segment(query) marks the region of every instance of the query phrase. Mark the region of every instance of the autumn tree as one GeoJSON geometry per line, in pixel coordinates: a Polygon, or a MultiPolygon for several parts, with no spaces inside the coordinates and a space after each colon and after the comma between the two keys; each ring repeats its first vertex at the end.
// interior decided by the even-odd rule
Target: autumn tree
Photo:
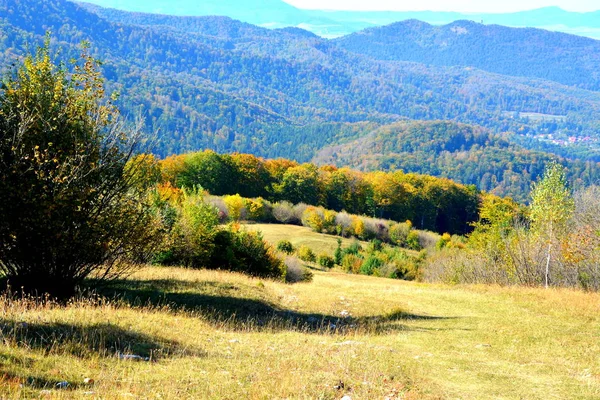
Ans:
{"type": "Polygon", "coordinates": [[[15,289],[39,294],[46,293],[57,296],[70,296],[83,280],[91,275],[99,279],[115,278],[148,253],[155,240],[154,222],[145,201],[144,193],[136,189],[145,185],[136,181],[141,176],[136,171],[148,161],[142,157],[131,160],[136,143],[135,138],[128,135],[119,122],[117,110],[105,96],[102,79],[98,71],[98,63],[85,53],[71,74],[51,61],[47,45],[26,58],[21,66],[5,79],[0,96],[0,276],[15,289]]]}
{"type": "Polygon", "coordinates": [[[532,229],[547,245],[545,272],[544,280],[546,288],[549,286],[550,274],[550,266],[552,255],[553,246],[560,235],[564,234],[569,220],[574,210],[574,200],[566,181],[566,176],[564,167],[557,163],[553,162],[547,166],[542,179],[535,183],[532,188],[531,195],[530,217],[532,222],[532,229]]]}

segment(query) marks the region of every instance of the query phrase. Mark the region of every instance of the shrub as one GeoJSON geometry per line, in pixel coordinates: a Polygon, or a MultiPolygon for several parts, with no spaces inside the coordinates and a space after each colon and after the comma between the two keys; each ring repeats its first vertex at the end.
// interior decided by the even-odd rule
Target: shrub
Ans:
{"type": "Polygon", "coordinates": [[[288,240],[282,240],[277,243],[277,250],[281,251],[287,254],[291,254],[295,251],[294,250],[292,243],[288,240]]]}
{"type": "Polygon", "coordinates": [[[383,245],[382,241],[378,239],[375,239],[370,242],[367,248],[367,252],[371,253],[379,251],[381,251],[383,247],[383,245]]]}
{"type": "Polygon", "coordinates": [[[350,273],[358,273],[364,260],[357,255],[348,253],[342,257],[342,261],[341,265],[343,270],[350,273]]]}
{"type": "Polygon", "coordinates": [[[439,234],[433,232],[427,231],[417,231],[418,238],[420,249],[416,249],[414,250],[427,249],[434,249],[441,237],[439,234]]]}
{"type": "Polygon", "coordinates": [[[353,215],[352,220],[352,233],[357,237],[362,239],[364,238],[366,233],[365,226],[363,219],[359,217],[353,215]]]}
{"type": "Polygon", "coordinates": [[[272,213],[275,220],[283,224],[287,224],[296,223],[294,215],[293,205],[286,201],[282,201],[284,202],[279,202],[274,204],[272,213]]]}
{"type": "Polygon", "coordinates": [[[343,254],[342,248],[341,247],[342,241],[343,240],[339,239],[337,241],[337,247],[334,254],[334,258],[335,264],[340,265],[341,265],[343,254]]]}
{"type": "Polygon", "coordinates": [[[409,234],[411,225],[404,223],[398,223],[392,225],[389,231],[390,241],[394,244],[398,246],[405,246],[408,234],[409,234]]]}
{"type": "Polygon", "coordinates": [[[316,257],[313,251],[308,247],[304,245],[299,247],[297,251],[297,255],[301,260],[309,262],[316,262],[316,257]]]}
{"type": "Polygon", "coordinates": [[[324,228],[324,215],[323,210],[312,206],[307,206],[302,215],[302,225],[311,228],[313,231],[321,233],[324,228]]]}
{"type": "Polygon", "coordinates": [[[330,256],[326,254],[320,254],[318,258],[318,264],[323,267],[326,268],[330,269],[334,267],[335,265],[335,260],[330,256]]]}
{"type": "Polygon", "coordinates": [[[178,217],[170,233],[165,247],[162,251],[163,255],[159,257],[162,263],[171,265],[178,264],[193,268],[210,267],[210,261],[215,250],[215,239],[218,232],[219,221],[218,216],[218,210],[212,205],[205,203],[201,194],[193,191],[184,191],[184,197],[178,211],[178,217]],[[165,257],[168,253],[172,257],[165,257]]]}
{"type": "Polygon", "coordinates": [[[437,242],[436,245],[436,249],[440,250],[443,248],[448,246],[452,239],[451,235],[448,233],[444,233],[437,242]]]}
{"type": "Polygon", "coordinates": [[[343,250],[344,254],[350,254],[357,255],[362,251],[362,247],[358,241],[354,240],[347,248],[343,250]]]}
{"type": "Polygon", "coordinates": [[[48,40],[35,56],[28,56],[13,76],[4,81],[0,94],[0,276],[14,287],[33,293],[69,297],[86,277],[93,275],[102,280],[117,277],[139,261],[145,260],[157,242],[158,232],[146,195],[140,189],[149,184],[142,170],[148,166],[145,155],[129,160],[136,146],[136,136],[125,132],[118,118],[118,112],[104,96],[103,82],[94,59],[84,54],[73,75],[51,63],[48,40]]]}
{"type": "Polygon", "coordinates": [[[269,222],[271,219],[272,211],[270,203],[262,198],[261,197],[254,199],[245,199],[245,206],[247,213],[246,218],[252,221],[265,222],[269,222]]]}
{"type": "Polygon", "coordinates": [[[328,233],[333,234],[337,234],[336,223],[335,224],[337,214],[333,211],[329,210],[325,210],[323,213],[323,230],[328,233]]]}
{"type": "Polygon", "coordinates": [[[419,240],[419,234],[415,231],[410,231],[406,239],[406,244],[407,248],[414,250],[421,250],[422,248],[421,244],[419,240]]]}
{"type": "Polygon", "coordinates": [[[293,206],[293,223],[297,224],[301,224],[302,222],[302,218],[306,209],[310,206],[304,203],[299,203],[293,206]]]}
{"type": "Polygon", "coordinates": [[[305,282],[312,281],[313,275],[308,269],[303,266],[298,258],[294,256],[289,256],[285,258],[284,262],[286,266],[286,282],[290,283],[305,282]]]}
{"type": "Polygon", "coordinates": [[[376,238],[382,241],[389,241],[389,230],[387,225],[387,221],[383,220],[376,219],[370,218],[364,218],[365,229],[365,233],[363,235],[363,240],[371,240],[376,238]]]}
{"type": "Polygon", "coordinates": [[[233,271],[241,272],[252,276],[279,279],[285,279],[286,273],[286,267],[283,261],[277,257],[273,248],[263,240],[261,234],[256,232],[243,231],[231,226],[227,229],[220,230],[215,237],[215,249],[211,261],[207,267],[212,268],[221,268],[233,271]]]}
{"type": "Polygon", "coordinates": [[[335,220],[336,228],[337,226],[336,233],[339,235],[346,237],[350,235],[352,228],[352,217],[346,212],[341,212],[336,214],[335,220]]]}
{"type": "Polygon", "coordinates": [[[233,221],[240,221],[241,219],[246,217],[247,211],[245,206],[246,202],[239,194],[224,196],[223,199],[227,207],[230,219],[233,221]]]}
{"type": "Polygon", "coordinates": [[[365,259],[360,268],[359,272],[364,275],[373,275],[377,273],[379,268],[384,264],[376,255],[372,254],[366,259],[365,259]]]}
{"type": "Polygon", "coordinates": [[[227,205],[222,197],[217,196],[213,196],[207,195],[204,200],[207,204],[214,206],[217,210],[219,220],[222,224],[229,220],[229,210],[227,205]]]}

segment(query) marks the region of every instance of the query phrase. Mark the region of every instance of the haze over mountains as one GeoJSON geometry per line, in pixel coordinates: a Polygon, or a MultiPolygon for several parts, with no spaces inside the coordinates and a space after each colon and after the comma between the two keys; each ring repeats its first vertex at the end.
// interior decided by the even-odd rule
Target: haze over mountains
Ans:
{"type": "Polygon", "coordinates": [[[600,93],[597,67],[600,53],[599,41],[548,31],[487,26],[463,20],[440,28],[416,21],[407,21],[329,41],[299,28],[268,29],[222,17],[182,17],[123,12],[59,0],[0,0],[0,60],[6,67],[35,42],[41,43],[47,30],[52,32],[53,46],[65,61],[79,54],[78,42],[88,40],[95,56],[104,61],[103,70],[111,90],[120,92],[119,106],[131,120],[139,113],[145,117],[145,131],[160,138],[152,150],[161,155],[209,148],[222,152],[241,151],[269,157],[288,157],[301,161],[329,159],[335,147],[337,159],[356,165],[345,144],[369,142],[370,162],[361,167],[400,167],[448,177],[489,190],[524,198],[530,182],[542,171],[544,162],[553,157],[544,151],[564,156],[579,184],[594,183],[600,175],[598,167],[600,132],[600,93]],[[408,120],[425,120],[430,122],[408,122],[413,132],[424,131],[423,135],[410,135],[412,141],[431,140],[427,133],[433,125],[437,140],[478,131],[486,139],[468,147],[423,146],[427,153],[421,163],[380,162],[380,148],[395,154],[404,152],[382,132],[405,132],[397,126],[408,120]],[[474,170],[437,161],[458,151],[467,159],[477,159],[488,144],[496,160],[474,170]]]}
{"type": "Polygon", "coordinates": [[[300,27],[324,37],[340,37],[367,28],[385,25],[409,19],[416,19],[435,25],[447,24],[459,20],[468,20],[488,24],[495,24],[513,27],[534,27],[591,37],[600,39],[600,11],[584,13],[566,11],[558,7],[548,7],[521,12],[492,14],[488,13],[469,13],[422,11],[406,12],[307,10],[297,8],[281,0],[230,0],[226,1],[210,0],[197,1],[185,0],[169,3],[159,0],[88,0],[88,2],[104,7],[114,8],[126,11],[167,14],[181,16],[226,16],[245,22],[269,28],[300,27]]]}

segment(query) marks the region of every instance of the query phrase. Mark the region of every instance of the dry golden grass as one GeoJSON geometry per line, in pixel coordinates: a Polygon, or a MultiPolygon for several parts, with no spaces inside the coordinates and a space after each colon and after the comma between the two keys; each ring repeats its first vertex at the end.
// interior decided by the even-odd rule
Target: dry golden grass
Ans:
{"type": "Polygon", "coordinates": [[[600,399],[600,295],[567,290],[508,288],[486,286],[458,287],[413,283],[332,272],[315,272],[314,282],[292,285],[255,279],[232,273],[147,267],[124,282],[117,283],[103,293],[120,296],[120,300],[84,300],[63,305],[2,299],[0,303],[0,323],[3,339],[0,349],[0,398],[62,398],[263,399],[267,398],[338,399],[347,394],[356,399],[412,398],[513,399],[600,399]],[[119,360],[118,352],[152,357],[150,361],[119,360]],[[65,380],[71,384],[68,389],[53,389],[56,383],[65,380]],[[93,384],[83,384],[85,378],[94,378],[93,384]],[[339,317],[346,310],[350,317],[339,317]]]}

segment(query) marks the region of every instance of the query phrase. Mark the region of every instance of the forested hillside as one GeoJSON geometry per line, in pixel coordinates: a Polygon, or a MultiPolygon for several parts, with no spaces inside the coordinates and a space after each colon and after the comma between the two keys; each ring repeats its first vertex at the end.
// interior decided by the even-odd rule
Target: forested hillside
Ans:
{"type": "Polygon", "coordinates": [[[378,60],[348,51],[333,42],[296,28],[270,30],[222,17],[180,18],[100,10],[62,0],[26,0],[18,2],[0,0],[0,22],[4,36],[0,42],[0,60],[5,69],[29,47],[42,40],[47,31],[52,31],[52,45],[65,61],[79,54],[79,42],[89,41],[92,53],[103,62],[103,72],[108,80],[108,91],[120,93],[117,104],[131,122],[141,115],[144,122],[143,129],[152,140],[152,152],[161,156],[207,148],[220,152],[245,152],[268,157],[287,157],[302,162],[312,159],[318,149],[355,140],[381,127],[406,120],[449,120],[484,126],[492,133],[514,132],[514,140],[533,148],[541,148],[574,158],[597,160],[598,123],[595,117],[600,111],[600,93],[546,80],[507,76],[464,67],[429,66],[412,62],[378,60]]]}
{"type": "MultiPolygon", "coordinates": [[[[542,174],[545,166],[553,158],[546,153],[530,151],[511,143],[508,136],[494,135],[482,128],[445,121],[412,121],[399,123],[382,127],[361,138],[341,145],[336,145],[323,148],[313,160],[319,164],[331,164],[354,167],[364,170],[394,170],[399,169],[437,176],[446,177],[465,184],[472,184],[483,190],[490,191],[501,196],[510,196],[522,202],[528,201],[527,194],[532,181],[542,174]]],[[[569,178],[574,188],[591,185],[600,180],[600,168],[596,162],[571,161],[563,159],[560,161],[568,167],[569,178]]]]}
{"type": "Polygon", "coordinates": [[[157,164],[160,171],[163,197],[170,197],[173,188],[185,189],[201,188],[213,195],[238,195],[249,198],[263,198],[273,202],[280,201],[316,206],[323,206],[331,210],[401,221],[410,220],[419,229],[462,234],[471,231],[471,223],[476,221],[481,193],[473,186],[465,186],[446,179],[417,174],[406,174],[400,171],[386,173],[379,171],[364,173],[346,168],[338,168],[331,166],[318,166],[308,163],[301,164],[285,159],[263,159],[247,154],[218,154],[211,151],[205,151],[168,157],[157,164]]]}
{"type": "Polygon", "coordinates": [[[381,27],[368,29],[336,40],[337,44],[350,51],[366,55],[382,60],[412,61],[436,66],[465,66],[505,75],[546,79],[564,84],[592,90],[600,90],[600,72],[597,67],[600,62],[600,41],[561,33],[556,33],[535,29],[518,29],[495,25],[485,25],[469,21],[457,21],[447,25],[437,26],[414,20],[410,20],[381,27]]]}

